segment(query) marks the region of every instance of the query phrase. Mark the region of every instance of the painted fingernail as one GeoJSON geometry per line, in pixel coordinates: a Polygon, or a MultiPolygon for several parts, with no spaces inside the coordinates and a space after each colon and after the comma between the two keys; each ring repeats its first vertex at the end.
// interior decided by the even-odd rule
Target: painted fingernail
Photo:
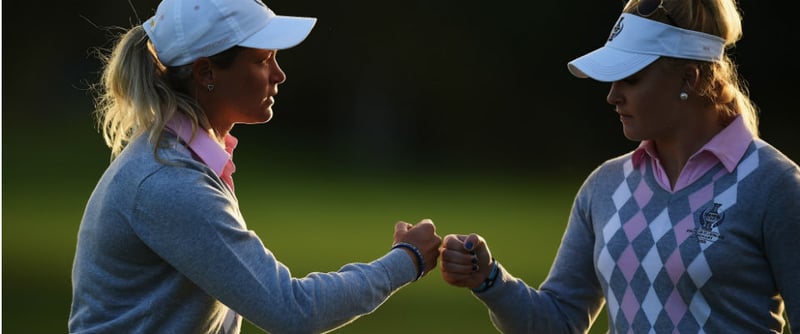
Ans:
{"type": "Polygon", "coordinates": [[[465,244],[465,248],[468,250],[471,250],[473,246],[473,243],[471,241],[467,241],[465,244]]]}
{"type": "Polygon", "coordinates": [[[478,272],[479,270],[479,266],[477,264],[473,264],[472,267],[472,271],[474,272],[478,272]]]}
{"type": "Polygon", "coordinates": [[[473,256],[471,262],[472,260],[472,263],[476,264],[478,261],[477,257],[473,256]]]}

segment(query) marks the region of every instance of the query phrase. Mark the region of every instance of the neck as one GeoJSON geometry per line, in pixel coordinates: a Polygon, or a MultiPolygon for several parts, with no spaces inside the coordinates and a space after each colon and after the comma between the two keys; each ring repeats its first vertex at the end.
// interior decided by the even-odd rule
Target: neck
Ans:
{"type": "Polygon", "coordinates": [[[210,127],[211,128],[207,129],[209,135],[213,138],[224,148],[225,146],[225,139],[228,134],[233,127],[234,124],[230,122],[225,119],[218,117],[219,113],[207,113],[207,115],[210,127]]]}
{"type": "Polygon", "coordinates": [[[226,148],[225,139],[232,127],[233,126],[223,127],[216,126],[214,122],[211,123],[211,128],[206,130],[208,134],[211,138],[214,138],[217,143],[223,148],[226,148]]]}
{"type": "Polygon", "coordinates": [[[724,128],[720,123],[714,112],[706,112],[702,115],[708,115],[708,117],[687,121],[685,125],[676,131],[670,136],[658,139],[654,139],[655,148],[660,161],[669,179],[671,187],[673,187],[690,158],[696,153],[724,128]]]}

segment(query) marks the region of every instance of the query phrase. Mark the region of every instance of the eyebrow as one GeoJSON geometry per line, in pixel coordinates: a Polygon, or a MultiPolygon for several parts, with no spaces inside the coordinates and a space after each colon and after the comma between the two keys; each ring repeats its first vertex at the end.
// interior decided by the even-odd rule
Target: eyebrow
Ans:
{"type": "Polygon", "coordinates": [[[268,58],[273,57],[277,54],[277,51],[275,50],[260,50],[258,53],[259,56],[268,58]]]}

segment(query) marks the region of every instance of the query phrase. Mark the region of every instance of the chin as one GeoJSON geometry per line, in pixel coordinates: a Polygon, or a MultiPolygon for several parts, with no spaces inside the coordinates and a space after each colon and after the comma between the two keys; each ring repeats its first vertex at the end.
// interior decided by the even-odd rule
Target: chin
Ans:
{"type": "Polygon", "coordinates": [[[253,124],[261,124],[269,122],[272,118],[274,113],[270,110],[266,110],[266,112],[260,115],[253,122],[253,124]]]}
{"type": "Polygon", "coordinates": [[[628,129],[623,129],[623,133],[625,137],[629,140],[634,141],[642,141],[641,136],[631,131],[626,130],[628,129]]]}
{"type": "Polygon", "coordinates": [[[270,115],[266,115],[265,117],[254,118],[244,121],[236,122],[239,124],[261,124],[266,123],[270,121],[272,117],[271,113],[270,115]]]}

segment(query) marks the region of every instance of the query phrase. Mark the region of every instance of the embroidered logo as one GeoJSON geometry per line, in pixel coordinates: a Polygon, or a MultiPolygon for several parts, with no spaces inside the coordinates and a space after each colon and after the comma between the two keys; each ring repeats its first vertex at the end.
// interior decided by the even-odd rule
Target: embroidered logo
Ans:
{"type": "Polygon", "coordinates": [[[624,27],[623,22],[624,17],[620,17],[619,19],[613,28],[608,38],[608,42],[610,42],[620,34],[624,27]]]}
{"type": "Polygon", "coordinates": [[[723,205],[719,203],[713,203],[711,208],[709,208],[703,211],[699,218],[699,223],[700,227],[698,228],[687,230],[687,232],[691,232],[696,237],[700,243],[704,243],[708,242],[713,243],[719,239],[723,239],[719,232],[714,230],[724,221],[724,213],[719,212],[719,208],[723,205]]]}

